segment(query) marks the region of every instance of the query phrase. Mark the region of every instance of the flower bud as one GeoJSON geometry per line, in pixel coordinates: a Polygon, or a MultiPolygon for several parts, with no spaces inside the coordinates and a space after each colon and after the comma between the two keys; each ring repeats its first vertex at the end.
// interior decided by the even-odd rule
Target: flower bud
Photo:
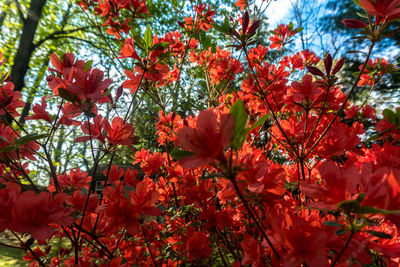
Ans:
{"type": "Polygon", "coordinates": [[[355,19],[345,19],[341,22],[347,27],[355,29],[360,29],[365,27],[368,26],[367,24],[362,21],[355,19]]]}

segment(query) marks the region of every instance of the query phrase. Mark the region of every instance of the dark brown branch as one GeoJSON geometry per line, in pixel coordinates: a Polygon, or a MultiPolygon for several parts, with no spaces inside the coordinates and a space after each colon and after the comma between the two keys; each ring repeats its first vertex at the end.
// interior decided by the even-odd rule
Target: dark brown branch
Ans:
{"type": "MultiPolygon", "coordinates": [[[[67,30],[62,30],[56,31],[48,35],[44,38],[38,41],[34,46],[35,50],[37,48],[45,42],[49,40],[51,40],[58,39],[58,35],[64,35],[72,33],[79,31],[82,31],[90,27],[91,26],[84,26],[86,27],[81,27],[73,29],[67,30]]],[[[62,38],[71,37],[69,36],[62,36],[62,38]]]]}
{"type": "MultiPolygon", "coordinates": [[[[19,16],[22,22],[23,20],[23,23],[26,19],[23,13],[22,14],[22,10],[18,0],[14,0],[15,3],[18,11],[19,16]]],[[[29,13],[28,14],[29,16],[29,13]]]]}

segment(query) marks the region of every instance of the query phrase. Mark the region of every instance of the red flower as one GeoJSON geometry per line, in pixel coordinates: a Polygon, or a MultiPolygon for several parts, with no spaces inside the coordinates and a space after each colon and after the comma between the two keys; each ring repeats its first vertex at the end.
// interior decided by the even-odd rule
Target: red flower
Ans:
{"type": "Polygon", "coordinates": [[[155,187],[155,184],[150,179],[146,179],[136,184],[136,192],[130,190],[129,194],[130,202],[137,212],[144,215],[157,216],[161,215],[160,210],[153,205],[158,201],[160,195],[155,187]]]}
{"type": "Polygon", "coordinates": [[[211,23],[213,23],[213,19],[211,18],[215,15],[215,11],[211,10],[211,6],[200,3],[199,5],[195,6],[194,5],[194,10],[196,13],[196,21],[194,21],[192,17],[186,17],[184,18],[185,22],[185,27],[190,30],[192,30],[195,26],[206,31],[211,28],[211,23]],[[203,13],[206,9],[207,7],[207,11],[203,13]]]}
{"type": "Polygon", "coordinates": [[[140,167],[141,167],[143,172],[147,175],[158,173],[165,163],[166,159],[162,154],[157,152],[153,153],[149,153],[149,151],[144,149],[140,150],[142,151],[137,151],[135,155],[135,163],[140,163],[140,167]]]}
{"type": "Polygon", "coordinates": [[[113,82],[109,79],[103,80],[104,74],[101,70],[97,69],[90,69],[88,72],[78,68],[71,68],[71,69],[64,70],[63,76],[67,78],[64,82],[65,89],[79,98],[79,100],[86,100],[92,103],[96,102],[102,98],[108,86],[113,82]]]}
{"type": "Polygon", "coordinates": [[[102,132],[106,121],[108,121],[101,116],[102,115],[98,115],[93,118],[93,123],[90,123],[90,134],[89,132],[89,128],[87,120],[81,127],[82,131],[88,136],[83,136],[76,138],[76,142],[84,142],[90,140],[90,136],[93,140],[96,139],[100,141],[100,142],[105,143],[105,139],[102,132]]]}
{"type": "Polygon", "coordinates": [[[73,67],[75,68],[84,69],[86,65],[84,61],[82,60],[75,60],[75,56],[71,53],[65,53],[62,58],[62,62],[60,60],[55,53],[53,53],[50,58],[51,62],[54,67],[55,68],[49,68],[49,71],[55,72],[61,75],[62,75],[65,69],[68,69],[73,67]]]}
{"type": "Polygon", "coordinates": [[[40,104],[36,104],[36,105],[32,107],[34,114],[33,116],[28,116],[24,119],[27,120],[37,120],[42,119],[50,123],[52,122],[52,120],[48,113],[46,111],[47,103],[44,96],[43,98],[42,96],[42,103],[40,104]]]}
{"type": "Polygon", "coordinates": [[[140,60],[140,58],[136,52],[134,45],[134,39],[132,38],[126,38],[125,40],[125,44],[121,49],[120,55],[121,57],[119,58],[132,58],[138,60],[140,60]]]}
{"type": "Polygon", "coordinates": [[[243,11],[247,5],[247,0],[237,0],[235,4],[235,6],[239,7],[241,12],[242,11],[243,11]]]}
{"type": "Polygon", "coordinates": [[[117,232],[124,226],[131,235],[135,235],[138,231],[140,225],[138,219],[140,215],[137,211],[135,207],[131,206],[128,199],[125,197],[126,191],[122,187],[122,183],[118,181],[114,182],[115,189],[109,186],[103,189],[103,193],[109,203],[105,211],[105,215],[107,216],[110,221],[110,226],[113,231],[117,232]]]}
{"type": "Polygon", "coordinates": [[[400,0],[374,0],[376,1],[368,0],[360,0],[360,4],[364,9],[368,11],[369,15],[376,15],[376,22],[378,23],[385,19],[387,20],[387,22],[391,21],[397,18],[400,18],[400,0]]]}
{"type": "Polygon", "coordinates": [[[135,74],[135,72],[133,71],[125,70],[125,74],[128,76],[129,80],[123,82],[123,84],[122,84],[124,88],[130,88],[131,90],[131,92],[129,93],[133,94],[138,88],[141,78],[142,75],[140,74],[135,74]]]}
{"type": "Polygon", "coordinates": [[[72,224],[73,220],[69,215],[69,211],[63,206],[65,195],[58,194],[53,198],[51,193],[47,192],[42,192],[36,195],[33,191],[26,191],[19,196],[12,210],[13,222],[10,228],[15,231],[22,233],[31,233],[32,237],[40,241],[48,239],[53,233],[53,229],[48,224],[55,223],[62,225],[72,224]]]}
{"type": "MultiPolygon", "coordinates": [[[[73,192],[73,196],[69,196],[67,197],[65,202],[70,205],[72,206],[72,208],[78,211],[84,211],[87,197],[87,195],[84,195],[81,190],[77,190],[73,192]]],[[[89,199],[88,202],[86,209],[87,212],[95,212],[95,211],[97,207],[98,200],[97,196],[92,194],[89,199]]]]}
{"type": "Polygon", "coordinates": [[[336,210],[337,204],[343,201],[353,199],[357,184],[361,181],[361,178],[357,167],[351,166],[341,169],[331,162],[325,162],[318,168],[325,185],[323,186],[315,184],[303,184],[302,190],[306,195],[314,199],[318,199],[319,201],[310,204],[310,206],[322,209],[332,210],[336,210]]]}
{"type": "Polygon", "coordinates": [[[105,122],[105,126],[104,128],[106,133],[106,137],[110,144],[113,145],[130,145],[134,143],[134,129],[132,125],[128,123],[125,123],[123,119],[119,117],[115,117],[112,122],[111,126],[108,121],[105,122]]]}
{"type": "Polygon", "coordinates": [[[318,145],[315,152],[321,156],[323,156],[330,158],[344,155],[346,151],[354,150],[361,140],[359,136],[364,132],[363,127],[359,123],[355,123],[350,127],[343,123],[336,121],[318,145]]]}
{"type": "Polygon", "coordinates": [[[130,234],[134,235],[138,232],[140,224],[138,218],[142,215],[158,216],[162,213],[153,205],[159,200],[159,194],[155,187],[155,185],[151,180],[147,179],[146,180],[139,182],[136,187],[136,192],[132,191],[129,192],[129,201],[125,196],[126,192],[123,188],[122,183],[118,181],[114,182],[115,189],[111,187],[106,187],[103,191],[105,197],[109,200],[110,204],[107,206],[105,214],[109,217],[111,226],[113,230],[118,231],[124,226],[130,234]]]}
{"type": "Polygon", "coordinates": [[[12,216],[12,209],[20,193],[21,189],[19,185],[15,183],[9,183],[6,187],[0,190],[0,215],[1,213],[0,220],[0,232],[7,228],[11,225],[13,217],[12,216]]]}
{"type": "Polygon", "coordinates": [[[118,166],[114,164],[111,167],[110,171],[109,172],[107,167],[103,172],[103,175],[107,177],[107,174],[109,179],[111,181],[121,180],[120,179],[123,175],[124,174],[124,170],[122,168],[118,168],[118,166]]]}
{"type": "MultiPolygon", "coordinates": [[[[21,92],[15,91],[14,90],[14,84],[11,82],[7,82],[6,84],[2,86],[0,84],[0,104],[13,116],[19,116],[19,114],[16,110],[17,108],[24,107],[24,103],[21,99],[22,95],[21,92]]],[[[0,106],[0,116],[5,115],[6,111],[0,106]]]]}
{"type": "MultiPolygon", "coordinates": [[[[79,168],[74,169],[70,170],[69,174],[61,174],[57,176],[58,181],[60,186],[62,190],[68,190],[77,189],[79,190],[83,188],[89,188],[88,183],[91,181],[92,177],[87,175],[89,173],[81,171],[79,168]]],[[[51,179],[51,183],[50,184],[47,188],[50,192],[55,192],[56,190],[53,179],[51,179]]]]}
{"type": "Polygon", "coordinates": [[[211,255],[212,250],[210,247],[210,243],[208,238],[205,233],[201,232],[193,231],[192,229],[188,229],[187,234],[188,238],[187,238],[185,246],[186,254],[188,258],[193,260],[197,258],[209,258],[211,255]]]}
{"type": "Polygon", "coordinates": [[[216,115],[210,110],[205,110],[200,112],[197,121],[197,128],[185,127],[181,130],[178,136],[178,145],[186,150],[194,153],[194,155],[181,159],[182,166],[188,168],[194,168],[208,163],[217,158],[223,158],[222,151],[229,146],[234,132],[235,123],[234,119],[231,115],[227,114],[222,115],[221,118],[220,123],[218,124],[216,115]]]}
{"type": "MultiPolygon", "coordinates": [[[[33,251],[35,255],[35,256],[30,252],[22,258],[24,259],[24,260],[29,262],[32,261],[36,260],[36,257],[40,257],[39,258],[46,256],[47,253],[46,253],[39,248],[41,247],[36,247],[33,251]]],[[[35,266],[33,265],[31,264],[31,266],[35,266]]]]}
{"type": "Polygon", "coordinates": [[[273,43],[270,46],[271,49],[277,48],[275,49],[280,50],[282,46],[283,46],[290,42],[289,39],[297,33],[300,31],[298,30],[293,30],[293,25],[291,24],[287,25],[281,24],[271,33],[275,34],[268,39],[273,43]]]}
{"type": "Polygon", "coordinates": [[[292,90],[290,90],[290,95],[289,97],[293,102],[301,104],[302,104],[304,100],[306,103],[304,103],[304,107],[308,108],[312,107],[310,105],[318,100],[320,95],[324,92],[323,91],[319,86],[318,84],[313,82],[312,80],[312,76],[310,75],[305,75],[302,83],[296,82],[296,81],[291,84],[292,86],[292,90]]]}
{"type": "Polygon", "coordinates": [[[18,132],[16,132],[9,126],[5,126],[0,123],[0,137],[1,135],[0,144],[0,148],[10,147],[10,150],[5,149],[6,152],[0,153],[0,160],[2,163],[5,158],[16,159],[27,158],[31,160],[36,160],[35,156],[36,152],[40,147],[38,144],[33,141],[31,141],[25,144],[21,145],[16,144],[16,141],[19,137],[18,132]]]}
{"type": "Polygon", "coordinates": [[[264,258],[264,254],[265,256],[264,250],[253,237],[246,236],[248,237],[246,238],[242,241],[241,246],[243,250],[243,258],[241,262],[242,265],[250,265],[251,263],[251,267],[266,266],[263,264],[264,258]]]}
{"type": "Polygon", "coordinates": [[[159,117],[160,115],[159,121],[156,125],[157,129],[158,129],[157,133],[158,137],[158,142],[160,145],[164,145],[167,141],[174,143],[177,139],[177,134],[179,130],[183,127],[183,123],[181,117],[174,112],[170,113],[166,116],[163,111],[159,111],[159,117]]]}
{"type": "Polygon", "coordinates": [[[63,81],[59,76],[63,75],[64,71],[72,68],[72,67],[81,69],[85,69],[86,65],[84,61],[82,60],[75,60],[75,56],[71,53],[65,53],[62,58],[62,62],[60,60],[55,53],[53,53],[50,58],[51,62],[54,67],[55,68],[49,68],[48,70],[52,72],[55,72],[57,75],[56,77],[51,75],[47,76],[48,85],[53,91],[55,95],[58,95],[58,88],[62,85],[63,81]]]}
{"type": "Polygon", "coordinates": [[[285,252],[280,254],[282,255],[283,266],[288,267],[297,267],[306,264],[307,266],[318,267],[328,266],[328,260],[326,255],[329,250],[326,245],[329,239],[328,229],[322,228],[320,222],[316,220],[320,217],[312,216],[305,218],[298,216],[287,214],[285,224],[274,230],[274,238],[278,243],[280,247],[283,247],[285,252]]]}

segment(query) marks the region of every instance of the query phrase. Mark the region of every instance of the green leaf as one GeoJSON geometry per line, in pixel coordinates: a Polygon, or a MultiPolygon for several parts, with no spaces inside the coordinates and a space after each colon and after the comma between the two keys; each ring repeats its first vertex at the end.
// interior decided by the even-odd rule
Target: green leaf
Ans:
{"type": "Polygon", "coordinates": [[[363,18],[369,19],[367,18],[369,17],[365,14],[358,12],[356,12],[357,15],[363,18]]]}
{"type": "Polygon", "coordinates": [[[342,228],[346,226],[335,221],[326,221],[322,223],[324,224],[324,225],[332,227],[338,227],[342,228]]]}
{"type": "Polygon", "coordinates": [[[340,209],[342,209],[349,212],[355,212],[360,208],[360,204],[359,201],[355,200],[346,200],[339,203],[338,203],[337,207],[340,209]]]}
{"type": "Polygon", "coordinates": [[[0,153],[11,152],[9,151],[17,150],[17,147],[15,146],[8,146],[0,148],[0,153]]]}
{"type": "Polygon", "coordinates": [[[230,29],[230,25],[229,20],[227,16],[225,16],[223,25],[222,25],[224,29],[230,30],[228,29],[230,29]]]}
{"type": "Polygon", "coordinates": [[[148,49],[150,49],[152,47],[153,43],[153,37],[151,28],[149,25],[146,30],[144,36],[145,43],[148,49]]]}
{"type": "Polygon", "coordinates": [[[159,61],[162,61],[170,57],[171,53],[172,52],[168,51],[164,53],[159,56],[158,57],[159,61]]]}
{"type": "Polygon", "coordinates": [[[258,127],[263,125],[265,122],[270,116],[271,115],[267,114],[263,116],[248,129],[250,131],[258,127]]]}
{"type": "Polygon", "coordinates": [[[178,1],[176,0],[172,0],[171,2],[174,7],[178,7],[178,1]]]}
{"type": "Polygon", "coordinates": [[[303,27],[299,27],[297,28],[293,31],[299,32],[303,30],[305,28],[303,27]]]}
{"type": "Polygon", "coordinates": [[[33,133],[35,134],[29,134],[21,137],[16,140],[16,145],[21,145],[40,139],[45,138],[49,135],[47,133],[45,134],[39,134],[33,133]]]}
{"type": "Polygon", "coordinates": [[[141,35],[136,32],[133,32],[133,38],[135,42],[135,46],[136,45],[143,50],[146,50],[146,43],[144,39],[143,39],[141,35]]]}
{"type": "MultiPolygon", "coordinates": [[[[379,209],[372,207],[366,206],[361,207],[362,210],[367,210],[364,208],[368,208],[369,211],[374,211],[376,212],[374,213],[387,214],[400,214],[400,210],[393,210],[379,209]]],[[[370,212],[371,213],[373,212],[370,212]]]]}
{"type": "Polygon", "coordinates": [[[94,60],[88,60],[85,64],[84,72],[85,71],[86,71],[90,69],[92,65],[93,61],[94,60]]]}
{"type": "Polygon", "coordinates": [[[232,142],[231,144],[233,149],[236,150],[241,146],[246,139],[248,134],[248,129],[247,131],[246,127],[248,124],[248,116],[244,105],[242,101],[239,98],[234,104],[231,108],[230,110],[230,114],[234,117],[235,121],[235,128],[233,137],[232,142]]]}
{"type": "Polygon", "coordinates": [[[392,236],[383,232],[378,231],[368,230],[369,231],[365,231],[369,234],[373,236],[380,237],[378,238],[391,239],[392,237],[392,236]]]}
{"type": "Polygon", "coordinates": [[[336,231],[335,230],[335,234],[338,236],[340,236],[345,234],[350,230],[346,229],[340,229],[336,231]]]}
{"type": "Polygon", "coordinates": [[[362,193],[361,193],[358,195],[356,200],[360,203],[365,199],[366,195],[363,191],[362,193]]]}
{"type": "Polygon", "coordinates": [[[7,143],[5,144],[12,144],[10,142],[1,136],[0,135],[0,140],[3,144],[7,143]]]}
{"type": "Polygon", "coordinates": [[[216,30],[219,32],[227,34],[229,33],[229,29],[228,31],[225,27],[218,24],[212,23],[211,26],[216,30]]]}
{"type": "Polygon", "coordinates": [[[76,96],[72,94],[68,91],[65,89],[61,87],[58,88],[59,94],[59,96],[65,100],[66,100],[73,103],[76,101],[76,96]]]}
{"type": "Polygon", "coordinates": [[[361,8],[362,8],[362,7],[359,0],[353,0],[354,4],[355,4],[361,8]]]}
{"type": "Polygon", "coordinates": [[[393,125],[400,126],[400,125],[397,124],[397,122],[396,117],[397,119],[396,113],[391,110],[387,109],[386,108],[383,112],[384,116],[387,121],[393,125]]]}
{"type": "Polygon", "coordinates": [[[194,153],[189,151],[180,150],[176,149],[178,150],[174,150],[171,152],[171,156],[176,160],[179,160],[185,157],[188,157],[194,155],[194,153]]]}
{"type": "Polygon", "coordinates": [[[386,212],[383,210],[379,209],[369,206],[363,206],[359,208],[358,207],[357,213],[364,214],[383,214],[386,212]]]}
{"type": "Polygon", "coordinates": [[[152,50],[162,50],[168,47],[170,43],[168,42],[160,42],[162,43],[158,43],[154,45],[151,49],[152,50]]]}

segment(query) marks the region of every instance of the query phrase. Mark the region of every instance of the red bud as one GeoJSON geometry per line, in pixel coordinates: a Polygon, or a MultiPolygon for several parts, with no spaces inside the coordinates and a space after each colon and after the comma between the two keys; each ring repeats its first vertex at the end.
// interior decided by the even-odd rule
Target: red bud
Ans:
{"type": "Polygon", "coordinates": [[[249,15],[247,11],[246,11],[243,16],[242,21],[242,33],[245,34],[249,23],[249,15]]]}
{"type": "Polygon", "coordinates": [[[308,71],[312,74],[318,76],[323,77],[324,75],[324,73],[322,71],[315,67],[311,66],[307,66],[308,71]]]}
{"type": "Polygon", "coordinates": [[[342,67],[343,67],[344,63],[344,58],[341,58],[336,64],[332,72],[332,75],[334,75],[339,72],[342,67]]]}
{"type": "Polygon", "coordinates": [[[116,97],[115,96],[115,101],[116,103],[122,94],[123,92],[123,86],[121,85],[117,90],[116,97]]]}
{"type": "Polygon", "coordinates": [[[324,62],[326,73],[329,76],[331,72],[333,60],[332,56],[328,53],[325,58],[324,62]]]}
{"type": "Polygon", "coordinates": [[[260,24],[260,20],[256,20],[256,22],[255,20],[248,31],[248,34],[250,34],[254,32],[259,28],[260,24]]]}
{"type": "Polygon", "coordinates": [[[362,21],[355,19],[345,19],[341,22],[347,27],[355,29],[360,29],[365,27],[368,26],[367,24],[362,21]]]}

